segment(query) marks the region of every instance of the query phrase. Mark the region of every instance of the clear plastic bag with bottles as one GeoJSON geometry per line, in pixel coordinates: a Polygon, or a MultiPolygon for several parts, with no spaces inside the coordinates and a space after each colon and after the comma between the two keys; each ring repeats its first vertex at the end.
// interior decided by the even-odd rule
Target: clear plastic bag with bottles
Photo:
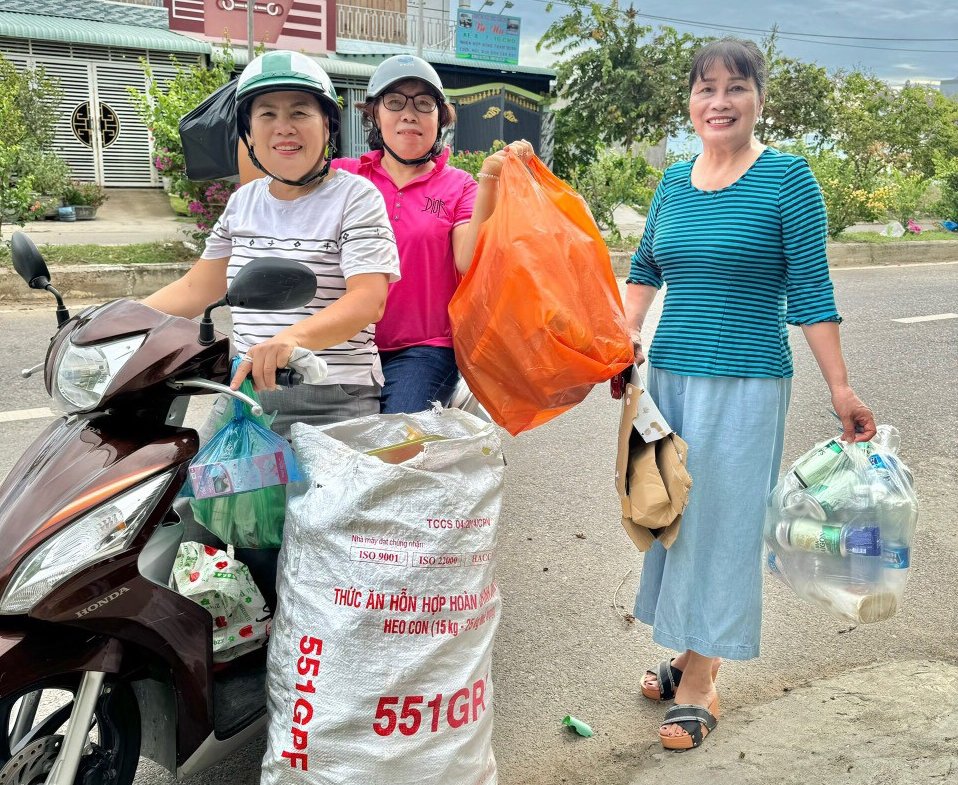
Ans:
{"type": "Polygon", "coordinates": [[[869,442],[850,444],[834,439],[820,443],[799,458],[782,477],[769,497],[765,529],[766,565],[769,572],[795,591],[798,596],[855,625],[877,622],[893,616],[900,607],[912,561],[912,547],[919,509],[911,472],[898,455],[900,436],[895,427],[879,424],[876,436],[869,442]]]}

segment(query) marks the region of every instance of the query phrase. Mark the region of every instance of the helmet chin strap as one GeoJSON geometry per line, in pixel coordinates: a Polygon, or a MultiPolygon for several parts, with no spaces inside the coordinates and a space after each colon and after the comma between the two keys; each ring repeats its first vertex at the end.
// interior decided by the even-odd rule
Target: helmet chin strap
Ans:
{"type": "Polygon", "coordinates": [[[256,156],[253,147],[244,136],[242,140],[247,150],[250,159],[254,166],[268,176],[284,184],[295,187],[301,187],[309,185],[318,180],[324,179],[328,174],[330,169],[331,161],[335,149],[330,141],[327,146],[327,151],[324,155],[325,164],[319,171],[298,180],[290,180],[277,175],[266,169],[256,156]]]}
{"type": "MultiPolygon", "coordinates": [[[[379,137],[384,150],[394,159],[398,162],[406,166],[420,166],[432,160],[435,156],[433,150],[435,142],[430,148],[425,155],[412,159],[406,159],[401,157],[387,145],[380,129],[377,125],[376,129],[379,133],[379,137]]],[[[441,139],[441,128],[437,133],[436,142],[441,139]]]]}

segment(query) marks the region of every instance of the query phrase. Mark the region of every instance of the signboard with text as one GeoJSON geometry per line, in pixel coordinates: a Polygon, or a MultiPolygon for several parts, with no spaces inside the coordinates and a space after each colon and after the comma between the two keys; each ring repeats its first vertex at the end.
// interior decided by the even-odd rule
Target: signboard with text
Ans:
{"type": "Polygon", "coordinates": [[[518,64],[520,36],[520,18],[487,13],[458,8],[457,13],[456,40],[456,57],[464,59],[476,59],[513,64],[518,64]]]}

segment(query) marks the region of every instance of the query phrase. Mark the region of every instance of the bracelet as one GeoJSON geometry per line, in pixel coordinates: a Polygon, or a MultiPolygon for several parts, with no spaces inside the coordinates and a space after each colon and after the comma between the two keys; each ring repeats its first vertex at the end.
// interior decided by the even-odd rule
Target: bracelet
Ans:
{"type": "Polygon", "coordinates": [[[479,171],[476,176],[477,178],[482,179],[498,180],[500,176],[486,173],[479,171]]]}

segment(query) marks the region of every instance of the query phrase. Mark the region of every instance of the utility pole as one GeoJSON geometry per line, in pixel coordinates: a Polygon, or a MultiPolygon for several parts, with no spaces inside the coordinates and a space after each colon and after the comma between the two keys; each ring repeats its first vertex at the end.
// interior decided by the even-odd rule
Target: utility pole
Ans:
{"type": "Polygon", "coordinates": [[[418,5],[418,22],[417,45],[417,55],[421,58],[423,54],[424,22],[424,8],[425,0],[419,0],[418,5]]]}
{"type": "Polygon", "coordinates": [[[254,57],[254,14],[255,0],[247,0],[246,11],[247,9],[247,54],[248,58],[247,62],[251,62],[254,57]]]}

